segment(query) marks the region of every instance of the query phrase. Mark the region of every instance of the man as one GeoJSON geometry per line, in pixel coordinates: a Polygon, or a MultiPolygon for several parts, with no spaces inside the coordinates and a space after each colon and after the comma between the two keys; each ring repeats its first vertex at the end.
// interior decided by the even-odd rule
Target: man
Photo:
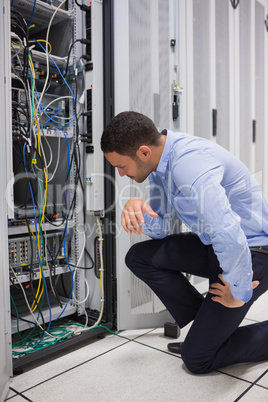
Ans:
{"type": "Polygon", "coordinates": [[[139,234],[144,233],[153,239],[133,245],[126,256],[126,263],[133,273],[149,285],[162,301],[181,328],[194,320],[185,341],[167,345],[171,351],[180,353],[187,368],[194,373],[206,373],[227,365],[244,362],[268,360],[268,321],[240,327],[239,326],[254,301],[268,289],[268,246],[268,211],[268,205],[258,184],[243,163],[217,144],[202,138],[166,130],[159,133],[152,121],[144,115],[134,112],[123,112],[116,116],[104,130],[101,141],[102,151],[109,162],[118,169],[120,176],[127,176],[141,184],[149,176],[150,188],[150,202],[134,197],[127,202],[122,213],[122,227],[129,233],[139,234]],[[205,298],[188,282],[182,272],[209,278],[209,292],[205,298]],[[178,218],[189,227],[192,232],[170,235],[172,210],[176,211],[178,218]]]}

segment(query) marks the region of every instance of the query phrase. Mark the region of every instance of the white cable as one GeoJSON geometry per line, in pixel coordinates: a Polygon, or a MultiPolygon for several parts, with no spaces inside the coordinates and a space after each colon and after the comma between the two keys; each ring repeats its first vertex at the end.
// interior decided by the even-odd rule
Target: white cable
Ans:
{"type": "Polygon", "coordinates": [[[47,141],[47,137],[44,133],[43,128],[38,122],[39,126],[39,129],[41,129],[42,137],[40,138],[44,138],[45,141],[48,147],[50,155],[50,159],[48,165],[47,163],[47,168],[49,168],[52,162],[53,158],[53,154],[51,146],[48,140],[47,141]]]}
{"type": "Polygon", "coordinates": [[[47,84],[49,77],[49,63],[48,46],[48,42],[51,25],[53,20],[55,16],[58,11],[66,1],[67,0],[63,0],[60,4],[56,9],[53,14],[48,25],[48,27],[46,37],[46,53],[47,69],[47,73],[45,82],[39,101],[37,107],[39,109],[42,99],[44,95],[47,84]]]}
{"type": "Polygon", "coordinates": [[[21,51],[22,51],[23,47],[23,43],[21,39],[18,35],[11,31],[10,33],[11,35],[11,45],[15,53],[16,53],[15,56],[18,56],[21,51]],[[14,44],[12,43],[12,39],[14,39],[20,42],[20,44],[14,44]],[[18,50],[19,50],[18,52],[16,51],[15,50],[15,46],[19,48],[18,50]]]}
{"type": "Polygon", "coordinates": [[[15,44],[11,42],[11,47],[14,54],[13,57],[17,57],[19,59],[18,55],[21,53],[22,47],[22,43],[21,41],[21,45],[15,44]]]}
{"type": "MultiPolygon", "coordinates": [[[[41,117],[44,113],[44,110],[45,112],[47,108],[55,102],[60,100],[67,99],[73,99],[73,97],[69,95],[65,95],[67,96],[62,96],[54,99],[47,105],[41,109],[42,108],[38,109],[41,111],[40,117],[41,119],[41,117]]],[[[54,116],[65,120],[70,119],[70,121],[72,117],[64,118],[66,117],[54,116]]],[[[41,105],[39,104],[38,104],[39,106],[38,107],[41,105]]]]}
{"type": "Polygon", "coordinates": [[[77,335],[81,333],[89,330],[97,326],[98,326],[101,321],[103,315],[104,309],[104,302],[105,304],[104,295],[104,272],[103,251],[103,240],[101,227],[100,222],[98,217],[96,217],[98,229],[99,231],[99,242],[100,262],[100,280],[101,298],[100,311],[98,319],[92,326],[85,328],[78,329],[74,331],[74,335],[77,335]]]}
{"type": "MultiPolygon", "coordinates": [[[[85,279],[84,279],[87,290],[85,298],[81,301],[76,299],[75,294],[74,290],[73,292],[72,299],[73,300],[78,304],[80,305],[86,302],[89,296],[89,286],[88,282],[85,277],[85,279]]],[[[77,267],[79,267],[82,257],[83,256],[86,244],[86,236],[84,233],[84,242],[78,261],[76,265],[78,265],[77,266],[74,271],[73,274],[73,279],[75,283],[75,279],[78,268],[77,267]]]]}
{"type": "MultiPolygon", "coordinates": [[[[86,296],[85,296],[84,300],[80,301],[76,299],[74,292],[73,291],[72,300],[73,300],[77,303],[82,304],[86,302],[89,296],[89,286],[88,282],[85,277],[85,279],[84,279],[87,290],[86,296]]],[[[75,282],[76,273],[77,271],[77,268],[75,268],[73,275],[73,278],[75,282]]]]}
{"type": "Polygon", "coordinates": [[[48,181],[48,183],[53,180],[53,179],[58,168],[60,156],[60,149],[61,139],[59,134],[58,141],[58,153],[56,165],[54,171],[48,181]]]}
{"type": "Polygon", "coordinates": [[[37,320],[35,316],[32,311],[28,301],[28,299],[23,287],[19,278],[16,274],[11,265],[9,265],[10,269],[11,269],[15,279],[16,279],[18,283],[21,288],[22,291],[28,308],[34,320],[40,329],[45,332],[45,333],[51,337],[54,337],[47,332],[45,331],[44,330],[43,328],[37,320]]]}

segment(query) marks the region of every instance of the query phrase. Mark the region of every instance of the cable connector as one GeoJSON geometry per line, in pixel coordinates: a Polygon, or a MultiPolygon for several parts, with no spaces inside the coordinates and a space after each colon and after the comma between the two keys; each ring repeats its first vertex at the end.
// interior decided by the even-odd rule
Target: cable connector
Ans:
{"type": "Polygon", "coordinates": [[[91,44],[91,40],[83,38],[78,40],[83,44],[87,44],[85,45],[90,44],[91,44]]]}
{"type": "Polygon", "coordinates": [[[91,117],[92,115],[92,110],[88,110],[88,111],[81,113],[81,115],[87,117],[91,117]]]}
{"type": "Polygon", "coordinates": [[[92,9],[90,7],[83,4],[79,6],[81,10],[87,12],[85,11],[89,11],[92,9]]]}
{"type": "Polygon", "coordinates": [[[87,61],[89,61],[87,62],[91,61],[91,56],[85,54],[80,57],[87,61]]]}
{"type": "Polygon", "coordinates": [[[80,142],[82,143],[91,144],[92,142],[92,140],[90,139],[81,139],[80,142]]]}

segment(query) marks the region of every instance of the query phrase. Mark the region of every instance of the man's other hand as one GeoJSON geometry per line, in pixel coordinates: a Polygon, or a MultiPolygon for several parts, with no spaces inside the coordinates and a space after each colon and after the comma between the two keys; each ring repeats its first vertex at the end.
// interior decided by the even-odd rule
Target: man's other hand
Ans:
{"type": "Polygon", "coordinates": [[[143,200],[137,197],[133,197],[125,205],[122,213],[121,220],[122,225],[125,231],[130,234],[134,233],[138,235],[143,233],[142,225],[144,224],[144,219],[143,214],[148,213],[152,218],[158,217],[158,214],[154,212],[150,205],[143,200]]]}
{"type": "MultiPolygon", "coordinates": [[[[246,303],[233,297],[233,296],[231,292],[229,283],[224,280],[222,274],[220,274],[218,275],[222,283],[222,284],[218,283],[214,283],[210,285],[209,293],[213,294],[212,300],[221,304],[226,307],[230,308],[234,308],[241,307],[246,303]]],[[[259,281],[253,281],[252,284],[252,289],[254,289],[259,285],[259,281]]]]}

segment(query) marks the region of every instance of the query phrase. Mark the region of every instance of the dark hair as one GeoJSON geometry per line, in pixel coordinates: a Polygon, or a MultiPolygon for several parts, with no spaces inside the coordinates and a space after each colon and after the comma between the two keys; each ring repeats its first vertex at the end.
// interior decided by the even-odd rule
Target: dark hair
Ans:
{"type": "Polygon", "coordinates": [[[116,152],[122,155],[125,155],[134,158],[138,149],[142,145],[153,145],[157,146],[159,144],[160,134],[152,120],[144,115],[133,111],[125,111],[114,117],[106,127],[103,132],[101,140],[101,148],[104,153],[116,152]]]}

